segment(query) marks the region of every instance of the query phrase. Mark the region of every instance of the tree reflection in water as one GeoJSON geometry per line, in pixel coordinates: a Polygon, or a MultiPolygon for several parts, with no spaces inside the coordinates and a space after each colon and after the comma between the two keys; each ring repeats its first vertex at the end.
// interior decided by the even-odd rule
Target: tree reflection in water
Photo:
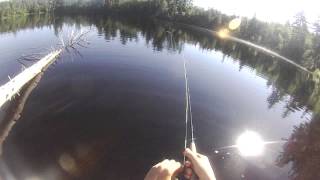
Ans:
{"type": "Polygon", "coordinates": [[[277,160],[277,164],[281,167],[288,165],[292,166],[290,173],[290,177],[295,180],[311,180],[320,178],[320,173],[319,168],[320,170],[320,116],[316,114],[310,122],[306,122],[294,127],[293,132],[287,142],[283,148],[283,152],[279,156],[277,160]]]}

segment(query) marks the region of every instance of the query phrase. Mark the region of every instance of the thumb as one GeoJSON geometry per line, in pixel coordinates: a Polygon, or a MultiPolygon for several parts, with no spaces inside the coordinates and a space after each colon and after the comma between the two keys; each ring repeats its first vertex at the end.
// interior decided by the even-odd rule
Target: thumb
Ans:
{"type": "Polygon", "coordinates": [[[192,151],[188,148],[186,148],[185,152],[184,150],[184,155],[193,163],[191,164],[195,164],[197,161],[197,153],[196,153],[192,151]]]}
{"type": "Polygon", "coordinates": [[[176,166],[175,171],[172,176],[174,178],[179,174],[183,172],[184,168],[180,163],[177,163],[176,166]]]}

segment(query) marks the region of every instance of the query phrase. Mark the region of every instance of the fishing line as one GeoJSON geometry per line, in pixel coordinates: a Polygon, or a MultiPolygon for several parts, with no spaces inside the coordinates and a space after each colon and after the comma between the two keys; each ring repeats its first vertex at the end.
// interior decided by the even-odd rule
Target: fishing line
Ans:
{"type": "MultiPolygon", "coordinates": [[[[182,55],[184,71],[185,89],[185,132],[184,145],[184,149],[186,149],[188,145],[189,127],[190,129],[191,141],[191,145],[194,144],[195,139],[194,136],[194,127],[193,122],[192,109],[191,100],[189,83],[188,79],[188,75],[187,64],[186,59],[184,55],[182,55]],[[189,126],[190,123],[190,128],[189,126]]],[[[170,40],[172,44],[173,50],[175,47],[175,42],[173,36],[173,32],[169,31],[166,32],[170,34],[170,40]]],[[[186,158],[185,154],[183,160],[185,164],[186,158]]]]}
{"type": "MultiPolygon", "coordinates": [[[[187,148],[188,132],[188,121],[190,122],[191,140],[190,145],[191,151],[195,152],[196,154],[196,148],[194,134],[194,130],[192,112],[192,108],[191,101],[190,90],[188,80],[188,73],[187,68],[186,59],[184,55],[182,55],[184,64],[184,69],[185,85],[185,89],[186,107],[186,115],[185,127],[186,125],[185,131],[186,129],[185,136],[185,149],[187,148]]],[[[194,180],[198,179],[196,175],[193,172],[191,178],[189,179],[194,180]]],[[[184,157],[184,163],[185,165],[186,158],[185,154],[184,157]]]]}
{"type": "Polygon", "coordinates": [[[187,90],[185,91],[187,92],[186,95],[188,95],[188,102],[189,112],[190,124],[191,136],[191,140],[193,143],[195,139],[194,136],[194,128],[193,123],[192,106],[190,92],[189,82],[188,77],[188,73],[187,68],[186,59],[184,55],[181,56],[183,56],[184,64],[185,77],[186,85],[187,90]]]}
{"type": "MultiPolygon", "coordinates": [[[[185,150],[187,148],[188,138],[188,129],[190,128],[191,141],[191,145],[194,144],[194,139],[195,141],[194,134],[193,118],[192,113],[192,107],[191,100],[189,83],[188,79],[188,75],[186,59],[184,55],[182,55],[183,57],[184,69],[185,87],[185,97],[186,101],[185,116],[185,148],[184,146],[185,150]],[[190,123],[190,127],[188,126],[190,123]]],[[[184,163],[186,159],[186,158],[184,155],[184,163]]]]}
{"type": "MultiPolygon", "coordinates": [[[[188,85],[186,69],[186,63],[184,59],[184,71],[185,87],[185,103],[186,101],[185,106],[185,136],[184,143],[185,141],[184,148],[185,150],[187,147],[188,131],[188,122],[189,106],[189,102],[188,85]]],[[[184,164],[186,160],[186,157],[184,154],[184,164]]]]}

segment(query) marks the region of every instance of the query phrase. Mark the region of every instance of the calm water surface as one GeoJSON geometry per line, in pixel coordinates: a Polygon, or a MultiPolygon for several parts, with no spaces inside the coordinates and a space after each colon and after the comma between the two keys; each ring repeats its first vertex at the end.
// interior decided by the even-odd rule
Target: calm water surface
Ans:
{"type": "MultiPolygon", "coordinates": [[[[59,18],[54,22],[50,22],[44,25],[17,28],[14,32],[8,30],[0,35],[0,81],[2,85],[8,81],[7,75],[13,76],[20,71],[21,65],[17,60],[21,55],[42,52],[58,43],[58,34],[66,34],[73,29],[91,30],[88,38],[90,45],[86,48],[79,48],[80,55],[64,53],[57,62],[46,71],[37,87],[33,90],[26,103],[20,118],[10,131],[3,144],[0,171],[1,176],[5,179],[29,180],[50,179],[142,179],[152,165],[165,158],[173,158],[181,161],[184,144],[184,110],[185,106],[184,89],[183,55],[187,61],[196,140],[199,151],[208,155],[214,165],[216,174],[222,179],[288,179],[289,165],[281,168],[274,164],[282,149],[283,144],[268,145],[266,151],[262,156],[250,158],[241,157],[235,150],[228,150],[215,154],[214,149],[235,144],[236,138],[246,130],[255,130],[267,141],[275,141],[290,137],[294,126],[306,121],[310,115],[301,107],[288,111],[287,102],[290,98],[289,93],[274,105],[270,105],[270,96],[277,87],[270,84],[270,78],[253,67],[243,64],[241,60],[226,54],[224,49],[218,48],[206,49],[197,38],[213,43],[224,44],[214,38],[163,22],[144,23],[123,21],[107,18],[59,18]],[[173,31],[173,42],[168,31],[173,31]]],[[[23,62],[28,65],[33,62],[23,62]]]]}

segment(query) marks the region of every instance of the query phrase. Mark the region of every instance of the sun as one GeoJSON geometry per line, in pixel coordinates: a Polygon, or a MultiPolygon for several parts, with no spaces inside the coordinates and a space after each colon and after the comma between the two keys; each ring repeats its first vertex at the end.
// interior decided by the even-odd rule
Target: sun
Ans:
{"type": "Polygon", "coordinates": [[[253,131],[245,131],[244,133],[239,136],[236,142],[236,146],[242,156],[258,156],[263,154],[265,146],[265,144],[263,140],[259,134],[253,131]]]}

